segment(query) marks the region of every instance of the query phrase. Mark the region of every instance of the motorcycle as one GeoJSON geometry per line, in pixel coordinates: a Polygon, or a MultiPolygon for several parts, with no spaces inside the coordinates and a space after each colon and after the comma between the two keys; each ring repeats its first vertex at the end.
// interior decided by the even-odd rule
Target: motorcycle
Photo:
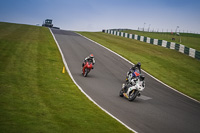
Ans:
{"type": "Polygon", "coordinates": [[[91,69],[93,69],[93,65],[92,62],[86,62],[82,69],[82,73],[84,77],[88,77],[87,76],[91,69]]]}
{"type": "Polygon", "coordinates": [[[122,84],[122,88],[119,93],[120,98],[121,97],[124,97],[128,99],[129,101],[133,101],[137,96],[140,96],[142,91],[144,90],[145,86],[145,79],[144,81],[145,77],[143,75],[139,75],[131,79],[129,78],[127,82],[124,84],[122,84]]]}

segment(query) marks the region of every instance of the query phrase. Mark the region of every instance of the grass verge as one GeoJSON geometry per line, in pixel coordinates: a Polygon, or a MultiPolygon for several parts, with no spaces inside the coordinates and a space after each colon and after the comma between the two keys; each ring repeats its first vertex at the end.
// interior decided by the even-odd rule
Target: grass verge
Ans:
{"type": "Polygon", "coordinates": [[[149,44],[135,40],[104,33],[100,32],[78,32],[81,34],[103,45],[121,55],[127,59],[134,63],[141,62],[142,66],[142,69],[146,71],[152,75],[170,86],[187,95],[199,101],[200,101],[200,61],[178,52],[177,51],[149,44]]]}
{"type": "Polygon", "coordinates": [[[30,133],[45,132],[51,133],[60,132],[65,132],[74,133],[85,132],[89,133],[100,132],[110,133],[111,132],[131,132],[117,121],[110,117],[85,97],[72,81],[67,73],[62,74],[63,63],[58,49],[48,28],[41,27],[15,24],[5,23],[0,23],[0,129],[1,133],[19,132],[21,133],[26,132],[30,133]]]}

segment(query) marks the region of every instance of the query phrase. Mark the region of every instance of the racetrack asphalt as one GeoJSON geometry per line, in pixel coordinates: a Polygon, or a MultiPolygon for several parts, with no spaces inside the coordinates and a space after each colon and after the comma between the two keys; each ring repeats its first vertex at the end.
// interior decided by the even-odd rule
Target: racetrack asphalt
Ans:
{"type": "Polygon", "coordinates": [[[74,79],[78,85],[82,88],[84,92],[88,95],[98,104],[129,127],[136,131],[140,133],[200,133],[200,103],[188,98],[164,85],[153,78],[147,74],[143,72],[141,73],[145,75],[146,87],[142,93],[142,97],[138,97],[132,102],[130,102],[126,99],[118,96],[122,85],[125,81],[126,72],[129,70],[132,65],[128,62],[113,53],[91,41],[71,31],[60,30],[56,29],[51,29],[59,45],[67,63],[70,71],[74,79]],[[81,65],[85,57],[92,53],[93,53],[95,57],[96,62],[92,71],[88,75],[88,77],[83,77],[81,73],[81,65]]]}

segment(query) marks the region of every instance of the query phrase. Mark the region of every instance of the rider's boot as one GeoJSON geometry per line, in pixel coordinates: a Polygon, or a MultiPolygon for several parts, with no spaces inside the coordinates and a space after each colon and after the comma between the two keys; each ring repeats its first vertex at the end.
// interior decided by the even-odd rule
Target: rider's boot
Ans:
{"type": "Polygon", "coordinates": [[[128,89],[128,87],[126,85],[124,88],[124,93],[126,93],[128,89]]]}
{"type": "Polygon", "coordinates": [[[83,75],[83,71],[84,63],[82,63],[82,66],[81,69],[83,75]]]}
{"type": "Polygon", "coordinates": [[[83,67],[81,67],[81,71],[83,75],[83,67]]]}

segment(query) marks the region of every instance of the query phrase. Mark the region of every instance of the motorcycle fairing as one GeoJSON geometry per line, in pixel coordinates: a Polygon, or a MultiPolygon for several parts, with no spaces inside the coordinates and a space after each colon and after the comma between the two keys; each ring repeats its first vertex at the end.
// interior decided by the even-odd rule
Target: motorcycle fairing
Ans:
{"type": "Polygon", "coordinates": [[[86,62],[83,68],[83,74],[85,74],[85,69],[88,68],[90,72],[90,70],[91,70],[93,66],[91,62],[86,62]]]}

